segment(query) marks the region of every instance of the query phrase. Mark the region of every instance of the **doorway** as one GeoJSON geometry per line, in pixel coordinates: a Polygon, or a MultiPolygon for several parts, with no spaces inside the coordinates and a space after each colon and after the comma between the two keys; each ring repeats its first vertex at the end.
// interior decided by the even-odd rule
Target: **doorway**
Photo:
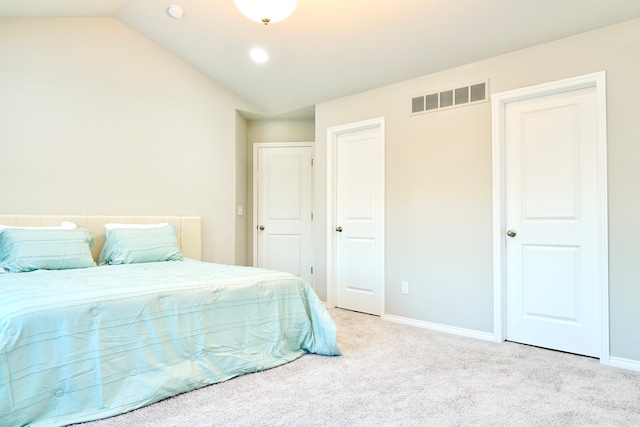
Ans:
{"type": "Polygon", "coordinates": [[[384,311],[384,171],[385,142],[384,137],[384,119],[381,118],[329,128],[327,141],[328,149],[328,199],[328,231],[327,292],[329,305],[375,315],[382,315],[384,311]]]}
{"type": "Polygon", "coordinates": [[[254,145],[254,222],[253,226],[254,246],[254,266],[292,273],[302,278],[313,287],[313,191],[313,143],[262,143],[254,145]]]}
{"type": "Polygon", "coordinates": [[[607,233],[605,77],[603,72],[493,95],[494,288],[495,302],[494,332],[497,341],[508,340],[600,358],[601,362],[608,364],[608,266],[607,233]]]}

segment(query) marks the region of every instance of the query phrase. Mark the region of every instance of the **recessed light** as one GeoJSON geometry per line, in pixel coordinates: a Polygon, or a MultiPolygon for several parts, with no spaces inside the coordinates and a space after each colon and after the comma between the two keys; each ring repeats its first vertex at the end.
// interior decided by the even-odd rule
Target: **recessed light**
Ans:
{"type": "Polygon", "coordinates": [[[169,16],[175,19],[181,19],[184,15],[184,11],[180,6],[174,5],[172,4],[167,7],[166,11],[169,16]]]}
{"type": "Polygon", "coordinates": [[[263,49],[259,48],[254,48],[250,50],[250,55],[253,60],[257,62],[262,63],[266,62],[269,58],[268,55],[263,49]]]}

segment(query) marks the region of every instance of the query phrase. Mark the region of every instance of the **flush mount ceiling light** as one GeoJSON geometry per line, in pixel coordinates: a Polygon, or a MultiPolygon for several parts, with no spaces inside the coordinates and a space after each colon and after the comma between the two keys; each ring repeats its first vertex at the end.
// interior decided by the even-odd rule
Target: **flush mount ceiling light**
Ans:
{"type": "Polygon", "coordinates": [[[171,17],[175,19],[181,19],[184,15],[184,10],[179,6],[175,5],[171,4],[173,5],[168,6],[166,10],[167,14],[171,17]]]}
{"type": "Polygon", "coordinates": [[[259,63],[263,63],[267,61],[268,59],[268,54],[263,49],[259,48],[254,48],[250,50],[250,55],[253,60],[259,63]]]}
{"type": "Polygon", "coordinates": [[[254,21],[264,23],[265,25],[283,20],[289,16],[295,9],[297,5],[297,0],[234,0],[236,6],[245,16],[254,21]]]}

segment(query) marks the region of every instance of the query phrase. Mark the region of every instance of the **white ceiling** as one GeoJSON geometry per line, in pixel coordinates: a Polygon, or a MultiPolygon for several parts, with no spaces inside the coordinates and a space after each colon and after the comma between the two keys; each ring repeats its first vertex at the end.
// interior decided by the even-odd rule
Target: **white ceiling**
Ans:
{"type": "Polygon", "coordinates": [[[640,0],[298,0],[298,9],[285,21],[266,26],[247,20],[235,7],[233,0],[0,0],[0,18],[26,18],[76,16],[112,16],[197,68],[244,99],[266,116],[296,117],[313,115],[313,104],[420,76],[634,18],[640,17],[640,0]],[[263,47],[271,59],[265,64],[253,63],[248,52],[252,47],[263,47]],[[170,19],[165,11],[172,2],[186,10],[182,20],[170,19]]]}

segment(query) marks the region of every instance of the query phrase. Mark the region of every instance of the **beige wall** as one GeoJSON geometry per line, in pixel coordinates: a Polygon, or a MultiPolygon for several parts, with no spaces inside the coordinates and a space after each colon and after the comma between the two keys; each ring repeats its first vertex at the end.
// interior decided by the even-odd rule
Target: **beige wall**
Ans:
{"type": "Polygon", "coordinates": [[[248,229],[247,216],[248,176],[248,155],[247,132],[247,120],[238,112],[236,112],[236,179],[235,183],[236,187],[236,225],[235,248],[236,256],[235,263],[238,265],[249,265],[247,259],[247,235],[248,229]],[[242,214],[238,211],[242,209],[242,214]]]}
{"type": "MultiPolygon", "coordinates": [[[[640,361],[640,336],[634,330],[640,322],[640,263],[638,259],[640,203],[636,188],[640,180],[640,169],[636,166],[640,155],[640,129],[637,125],[640,88],[637,72],[640,65],[640,19],[625,23],[374,90],[320,104],[316,108],[316,200],[326,200],[326,134],[329,127],[377,117],[386,118],[386,313],[418,320],[484,332],[493,332],[491,133],[490,103],[413,116],[409,115],[410,99],[413,95],[488,78],[493,93],[604,70],[607,74],[608,152],[610,276],[610,327],[612,356],[640,361]],[[401,295],[400,284],[404,280],[410,283],[410,296],[401,295]]],[[[317,252],[321,257],[318,271],[324,274],[326,259],[326,215],[321,211],[317,223],[318,237],[317,252]]],[[[326,277],[316,277],[317,292],[323,296],[326,277]]]]}
{"type": "Polygon", "coordinates": [[[262,120],[249,120],[247,126],[248,140],[250,144],[256,143],[273,142],[309,142],[314,140],[315,134],[315,123],[314,119],[266,119],[262,120]]]}
{"type": "Polygon", "coordinates": [[[237,255],[234,247],[236,228],[236,109],[250,109],[243,101],[201,73],[113,18],[67,18],[57,19],[0,20],[0,179],[3,195],[0,199],[0,212],[5,214],[101,214],[162,215],[197,215],[203,218],[203,259],[233,264],[237,255]]]}
{"type": "Polygon", "coordinates": [[[248,120],[247,125],[248,155],[248,179],[246,219],[248,228],[246,245],[247,249],[247,265],[253,265],[253,152],[253,144],[258,143],[299,142],[310,142],[314,141],[315,133],[315,125],[313,119],[266,119],[262,120],[248,120]]]}

